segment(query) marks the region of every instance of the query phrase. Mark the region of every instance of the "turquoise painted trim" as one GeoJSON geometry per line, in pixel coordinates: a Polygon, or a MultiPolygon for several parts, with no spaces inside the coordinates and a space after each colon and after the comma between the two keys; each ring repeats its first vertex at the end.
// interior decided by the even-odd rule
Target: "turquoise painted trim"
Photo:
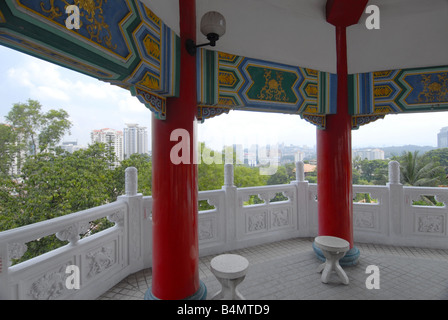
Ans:
{"type": "MultiPolygon", "coordinates": [[[[349,250],[343,258],[339,260],[339,264],[342,266],[353,266],[357,264],[360,256],[360,252],[358,248],[355,246],[353,248],[349,250]]],[[[326,259],[323,254],[320,248],[317,247],[313,241],[312,247],[317,257],[317,258],[323,262],[325,262],[326,259]]]]}
{"type": "MultiPolygon", "coordinates": [[[[207,294],[207,289],[205,285],[201,280],[200,283],[200,287],[197,292],[190,296],[183,299],[181,300],[206,300],[207,294]]],[[[149,288],[146,292],[144,296],[144,300],[162,300],[153,295],[152,290],[152,288],[149,288]]]]}

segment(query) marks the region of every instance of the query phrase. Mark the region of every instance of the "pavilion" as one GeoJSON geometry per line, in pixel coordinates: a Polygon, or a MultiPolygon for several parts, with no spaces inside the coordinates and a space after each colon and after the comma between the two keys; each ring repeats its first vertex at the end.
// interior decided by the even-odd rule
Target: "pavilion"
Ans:
{"type": "Polygon", "coordinates": [[[196,123],[224,113],[239,111],[274,112],[297,115],[316,125],[318,157],[318,206],[319,234],[336,236],[348,240],[352,248],[346,258],[348,263],[356,263],[360,252],[353,244],[353,198],[351,152],[351,131],[390,114],[441,111],[448,111],[448,3],[444,0],[257,0],[38,0],[5,0],[0,3],[0,44],[127,89],[152,111],[153,191],[152,217],[153,229],[153,283],[148,298],[165,299],[203,298],[205,289],[198,276],[198,203],[195,129],[196,123]],[[213,47],[207,46],[187,51],[187,42],[201,44],[208,41],[201,31],[201,16],[210,11],[220,12],[225,19],[225,32],[213,47]],[[171,153],[180,138],[172,138],[172,132],[179,128],[188,134],[186,161],[176,164],[171,159],[171,153]],[[79,9],[80,25],[70,29],[66,21],[75,11],[65,11],[72,4],[79,9]]]}

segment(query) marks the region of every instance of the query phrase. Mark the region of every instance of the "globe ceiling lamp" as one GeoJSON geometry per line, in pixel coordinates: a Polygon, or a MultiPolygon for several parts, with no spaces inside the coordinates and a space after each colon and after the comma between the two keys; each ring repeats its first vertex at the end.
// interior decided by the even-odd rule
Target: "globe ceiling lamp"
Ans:
{"type": "Polygon", "coordinates": [[[193,56],[196,54],[196,50],[198,47],[209,46],[216,47],[216,42],[225,34],[226,30],[226,21],[223,15],[218,12],[213,11],[208,12],[202,17],[200,31],[206,36],[210,43],[199,44],[201,45],[196,45],[194,41],[190,39],[186,41],[186,47],[189,54],[193,56]]]}

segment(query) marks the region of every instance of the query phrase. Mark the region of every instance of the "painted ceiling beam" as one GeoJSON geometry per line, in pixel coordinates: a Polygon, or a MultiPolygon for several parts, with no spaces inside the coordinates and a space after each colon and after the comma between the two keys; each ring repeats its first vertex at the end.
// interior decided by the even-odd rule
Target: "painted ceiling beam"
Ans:
{"type": "Polygon", "coordinates": [[[368,0],[328,0],[326,4],[326,18],[327,22],[335,26],[340,27],[347,27],[358,23],[363,13],[368,2],[368,0]]]}

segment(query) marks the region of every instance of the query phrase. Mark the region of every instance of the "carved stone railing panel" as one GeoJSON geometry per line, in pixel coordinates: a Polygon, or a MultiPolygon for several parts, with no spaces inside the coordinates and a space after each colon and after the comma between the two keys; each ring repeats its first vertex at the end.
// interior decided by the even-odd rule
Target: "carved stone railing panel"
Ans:
{"type": "MultiPolygon", "coordinates": [[[[152,198],[138,195],[135,182],[129,182],[127,194],[114,203],[33,225],[0,233],[0,298],[31,299],[57,299],[94,298],[127,275],[152,265],[152,198]],[[28,242],[54,234],[61,240],[72,243],[56,250],[11,267],[9,263],[12,259],[20,259],[26,252],[28,242]],[[66,277],[65,268],[72,264],[80,267],[82,276],[81,291],[67,290],[64,284],[66,277]],[[87,230],[89,222],[106,217],[116,225],[79,241],[79,235],[87,230]]],[[[215,209],[198,212],[198,225],[199,251],[201,256],[220,253],[239,248],[295,237],[315,237],[318,232],[318,205],[317,184],[308,184],[303,173],[299,172],[297,179],[290,184],[236,189],[230,175],[233,171],[232,165],[226,165],[226,182],[221,190],[199,191],[198,201],[206,201],[215,209]],[[255,194],[263,203],[244,205],[255,194]]],[[[399,183],[399,175],[393,171],[390,183],[384,186],[353,186],[353,193],[368,193],[377,203],[353,203],[353,225],[355,241],[394,245],[422,246],[448,249],[448,188],[405,187],[399,183]],[[430,206],[412,205],[423,195],[434,197],[445,206],[430,206]]],[[[137,174],[136,170],[128,170],[129,180],[137,174]]],[[[396,163],[389,167],[397,171],[396,163]]]]}
{"type": "Polygon", "coordinates": [[[56,233],[56,236],[59,240],[64,241],[69,241],[72,245],[76,243],[80,238],[80,234],[82,234],[87,233],[87,232],[90,228],[90,223],[88,222],[78,222],[56,233]]]}

